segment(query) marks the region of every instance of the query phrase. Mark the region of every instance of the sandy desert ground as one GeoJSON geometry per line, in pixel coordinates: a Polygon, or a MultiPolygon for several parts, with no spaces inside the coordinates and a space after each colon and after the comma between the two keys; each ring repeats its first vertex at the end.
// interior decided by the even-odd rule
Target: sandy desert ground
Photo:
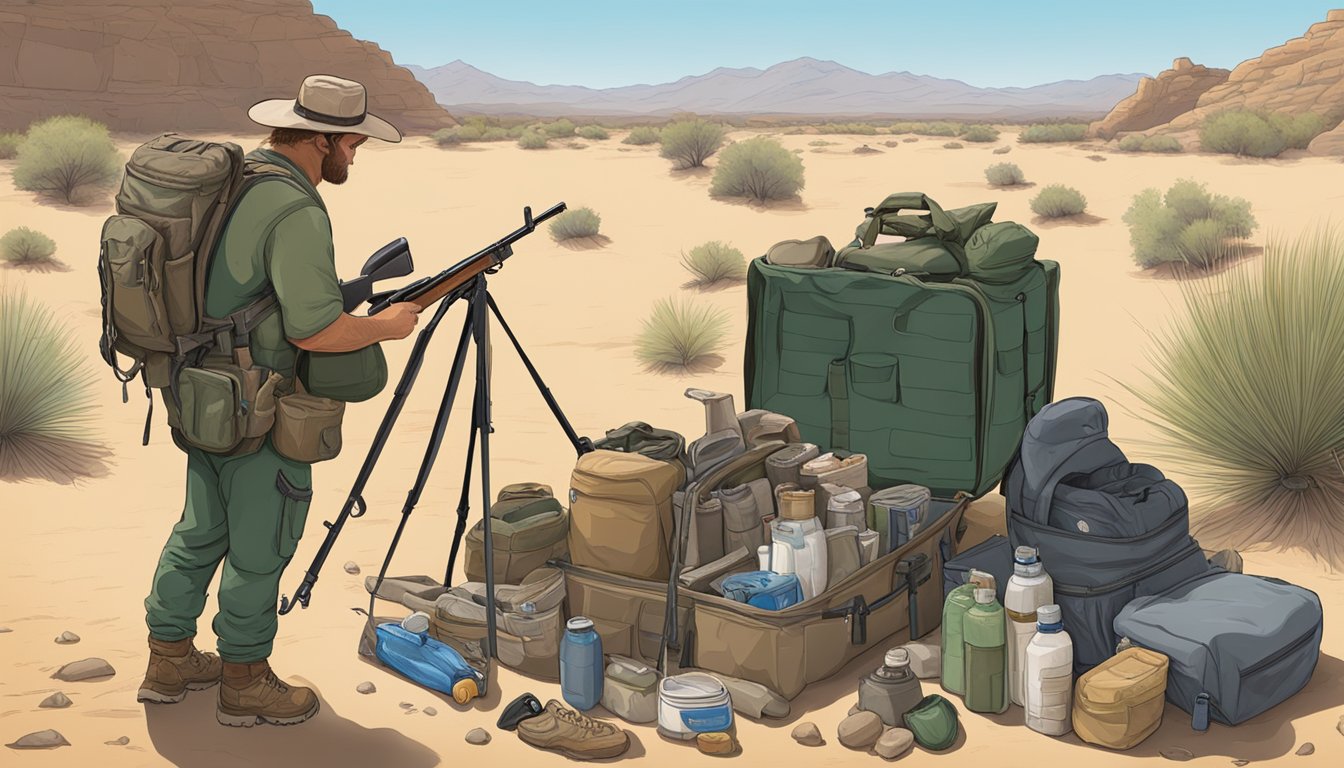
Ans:
{"type": "MultiPolygon", "coordinates": [[[[498,303],[579,432],[594,436],[635,418],[698,437],[703,423],[699,405],[681,396],[687,385],[733,392],[741,406],[745,287],[738,286],[696,297],[731,311],[734,332],[717,368],[685,377],[645,373],[633,356],[633,339],[653,299],[686,292],[680,252],[707,240],[728,240],[752,258],[776,241],[824,233],[838,244],[848,240],[865,207],[894,191],[923,190],[948,207],[998,199],[998,219],[1031,222],[1028,200],[1042,185],[1061,181],[1084,191],[1092,219],[1031,225],[1041,236],[1040,256],[1063,264],[1062,328],[1056,396],[1097,395],[1111,407],[1114,434],[1139,462],[1151,432],[1121,406],[1134,404],[1115,380],[1136,382],[1145,366],[1146,330],[1160,328],[1180,304],[1179,285],[1137,273],[1121,216],[1136,191],[1190,177],[1251,201],[1263,241],[1266,232],[1293,232],[1321,222],[1344,203],[1339,161],[1307,157],[1264,162],[1202,156],[1134,156],[1063,145],[1018,145],[1009,131],[1010,155],[991,155],[993,144],[946,151],[940,138],[883,147],[883,137],[825,137],[837,144],[815,153],[808,135],[781,136],[786,147],[803,149],[807,186],[798,202],[765,209],[710,200],[707,172],[673,172],[653,147],[625,147],[615,138],[579,149],[519,150],[512,142],[440,150],[423,138],[388,147],[369,142],[343,188],[321,187],[333,218],[340,269],[351,276],[371,251],[396,236],[408,236],[421,273],[449,264],[519,225],[523,204],[539,211],[557,201],[598,210],[608,243],[596,248],[563,248],[538,231],[490,282],[498,303]],[[983,168],[1002,159],[1017,163],[1036,188],[992,191],[984,182],[983,168]],[[880,148],[882,154],[853,155],[861,142],[880,148]]],[[[95,351],[99,325],[94,245],[110,204],[83,208],[40,205],[10,182],[11,163],[0,163],[0,231],[24,224],[52,235],[70,271],[38,274],[2,269],[0,277],[56,308],[78,336],[95,382],[99,430],[113,452],[104,475],[69,487],[40,482],[1,485],[5,528],[0,547],[0,649],[0,742],[53,727],[74,745],[50,751],[4,752],[5,766],[429,766],[469,760],[499,764],[560,765],[564,758],[534,750],[493,727],[501,704],[525,690],[558,698],[558,688],[501,670],[494,694],[463,709],[359,659],[355,650],[362,618],[349,610],[366,602],[361,580],[378,569],[418,462],[446,376],[462,310],[454,307],[366,493],[370,513],[348,525],[316,587],[311,608],[283,617],[272,663],[280,674],[318,689],[324,705],[317,719],[296,728],[229,729],[214,723],[214,692],[192,693],[182,705],[144,707],[134,701],[146,654],[142,603],[160,547],[181,510],[184,461],[157,413],[151,445],[139,446],[145,403],[133,390],[128,405],[95,351]],[[91,656],[105,657],[118,672],[102,682],[60,683],[49,676],[64,663],[91,656]],[[38,709],[37,702],[59,689],[74,701],[67,710],[38,709]],[[494,732],[486,747],[467,747],[462,736],[477,725],[494,732]],[[75,646],[52,642],[65,629],[84,638],[75,646]],[[373,696],[355,692],[364,679],[377,683],[373,696]],[[365,575],[347,575],[340,566],[351,559],[365,575]],[[105,745],[125,735],[129,745],[105,745]]],[[[1158,751],[1179,746],[1196,755],[1191,765],[1228,766],[1237,758],[1257,763],[1338,765],[1344,741],[1336,725],[1344,711],[1344,579],[1299,552],[1246,554],[1246,571],[1282,577],[1318,592],[1327,608],[1324,645],[1315,677],[1303,693],[1247,724],[1194,734],[1184,713],[1169,706],[1162,730],[1131,752],[1114,753],[1028,731],[1016,706],[998,718],[963,714],[964,735],[948,754],[912,753],[901,760],[914,765],[1123,765],[1162,760],[1158,751]],[[1294,755],[1306,741],[1315,744],[1314,756],[1294,755]]],[[[877,765],[881,758],[847,750],[835,740],[835,727],[856,699],[857,679],[881,662],[877,647],[831,680],[804,691],[787,720],[740,723],[741,765],[877,765]],[[801,721],[815,721],[829,742],[819,749],[797,746],[788,734],[801,721]]],[[[529,480],[564,488],[575,456],[499,333],[495,336],[493,485],[529,480]]],[[[441,572],[450,540],[466,437],[469,397],[461,396],[433,479],[391,570],[393,574],[441,572]]],[[[344,454],[315,470],[315,494],[305,537],[281,585],[292,593],[349,488],[392,392],[391,387],[374,401],[353,407],[346,421],[344,454]]],[[[652,765],[707,761],[692,748],[661,739],[651,727],[630,726],[635,742],[625,758],[652,765]]],[[[1001,526],[1001,499],[992,493],[974,507],[981,528],[1001,526]]],[[[395,372],[411,347],[409,341],[387,347],[395,372]]],[[[208,614],[202,621],[200,645],[212,647],[208,614]]],[[[259,136],[233,137],[249,149],[259,136]]]]}

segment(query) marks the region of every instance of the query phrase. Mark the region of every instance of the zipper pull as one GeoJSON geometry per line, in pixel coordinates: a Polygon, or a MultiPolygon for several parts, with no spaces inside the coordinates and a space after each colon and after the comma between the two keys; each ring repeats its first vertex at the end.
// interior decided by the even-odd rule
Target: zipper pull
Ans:
{"type": "Polygon", "coordinates": [[[1193,710],[1192,719],[1192,729],[1198,732],[1203,732],[1207,731],[1209,724],[1209,712],[1210,698],[1208,694],[1202,692],[1197,696],[1193,710]]]}
{"type": "Polygon", "coordinates": [[[127,382],[123,381],[122,384],[122,392],[123,404],[128,403],[128,393],[127,382]]]}

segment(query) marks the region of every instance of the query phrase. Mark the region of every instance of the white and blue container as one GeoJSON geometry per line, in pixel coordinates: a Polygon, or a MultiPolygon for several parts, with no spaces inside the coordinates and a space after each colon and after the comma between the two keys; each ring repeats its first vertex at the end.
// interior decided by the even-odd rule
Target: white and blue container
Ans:
{"type": "Polygon", "coordinates": [[[869,528],[878,531],[880,535],[880,549],[883,554],[894,550],[905,544],[918,534],[928,520],[931,494],[927,487],[907,484],[892,487],[876,492],[870,497],[868,506],[869,528]]]}
{"type": "Polygon", "coordinates": [[[601,701],[603,689],[604,659],[601,640],[591,620],[585,617],[575,617],[568,621],[560,649],[560,673],[562,696],[567,703],[581,711],[592,709],[601,701]]]}
{"type": "Polygon", "coordinates": [[[706,673],[691,672],[664,678],[659,685],[658,732],[666,737],[679,740],[688,740],[696,738],[698,734],[730,731],[733,724],[733,714],[731,698],[726,688],[719,679],[706,673]]]}

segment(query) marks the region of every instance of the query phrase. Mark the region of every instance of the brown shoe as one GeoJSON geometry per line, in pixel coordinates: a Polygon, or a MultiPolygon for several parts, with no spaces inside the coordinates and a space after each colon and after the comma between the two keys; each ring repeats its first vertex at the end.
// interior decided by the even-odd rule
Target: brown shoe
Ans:
{"type": "Polygon", "coordinates": [[[146,675],[137,694],[137,701],[152,703],[175,703],[183,700],[188,690],[205,690],[220,682],[222,663],[218,655],[197,650],[191,637],[173,642],[162,641],[150,636],[149,641],[150,653],[146,675]]]}
{"type": "Polygon", "coordinates": [[[577,760],[592,760],[616,757],[624,753],[629,747],[629,734],[609,723],[595,720],[565,707],[558,701],[550,700],[541,714],[522,721],[517,725],[517,732],[521,740],[535,747],[555,751],[577,760]]]}
{"type": "Polygon", "coordinates": [[[266,660],[244,664],[224,662],[217,709],[217,719],[221,724],[237,727],[250,727],[257,724],[292,725],[306,721],[319,711],[319,700],[310,688],[288,685],[276,677],[266,660]]]}

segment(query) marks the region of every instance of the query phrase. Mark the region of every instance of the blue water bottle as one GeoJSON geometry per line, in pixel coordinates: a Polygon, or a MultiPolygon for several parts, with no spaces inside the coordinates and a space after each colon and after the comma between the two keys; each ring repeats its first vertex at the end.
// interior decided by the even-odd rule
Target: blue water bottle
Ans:
{"type": "Polygon", "coordinates": [[[584,617],[576,617],[568,620],[560,651],[560,673],[562,696],[570,705],[581,711],[589,710],[598,704],[602,696],[604,667],[601,640],[591,620],[584,617]]]}

